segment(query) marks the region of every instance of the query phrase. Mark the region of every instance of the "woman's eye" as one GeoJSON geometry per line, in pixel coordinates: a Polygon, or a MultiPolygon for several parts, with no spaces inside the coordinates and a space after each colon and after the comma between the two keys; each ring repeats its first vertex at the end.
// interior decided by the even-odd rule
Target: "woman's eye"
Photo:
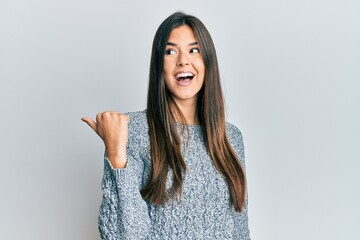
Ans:
{"type": "Polygon", "coordinates": [[[174,53],[176,52],[172,49],[167,49],[166,51],[165,49],[165,54],[168,55],[176,54],[174,53]]]}
{"type": "Polygon", "coordinates": [[[192,48],[190,52],[193,53],[200,53],[200,52],[199,48],[192,48]]]}

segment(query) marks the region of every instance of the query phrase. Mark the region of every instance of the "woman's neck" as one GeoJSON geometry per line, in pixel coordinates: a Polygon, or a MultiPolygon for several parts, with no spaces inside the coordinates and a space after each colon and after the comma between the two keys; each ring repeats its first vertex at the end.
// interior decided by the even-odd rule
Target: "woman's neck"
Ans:
{"type": "MultiPolygon", "coordinates": [[[[199,124],[199,120],[197,114],[196,108],[196,104],[192,104],[186,105],[177,103],[177,105],[181,111],[185,118],[187,126],[188,125],[197,125],[199,124]]],[[[176,122],[180,122],[184,124],[186,124],[181,121],[181,117],[179,116],[177,116],[176,111],[174,116],[176,122]]]]}

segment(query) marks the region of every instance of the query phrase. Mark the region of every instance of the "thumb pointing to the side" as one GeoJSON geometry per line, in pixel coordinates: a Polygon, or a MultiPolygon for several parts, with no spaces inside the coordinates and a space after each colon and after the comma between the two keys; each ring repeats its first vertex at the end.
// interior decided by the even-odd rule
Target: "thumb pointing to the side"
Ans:
{"type": "Polygon", "coordinates": [[[97,133],[97,123],[95,122],[90,118],[86,117],[82,117],[81,120],[85,122],[97,133]]]}

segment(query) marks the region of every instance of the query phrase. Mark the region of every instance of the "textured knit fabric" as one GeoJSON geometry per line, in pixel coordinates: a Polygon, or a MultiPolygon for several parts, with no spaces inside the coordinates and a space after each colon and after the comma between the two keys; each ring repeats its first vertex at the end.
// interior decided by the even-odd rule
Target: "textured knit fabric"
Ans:
{"type": "MultiPolygon", "coordinates": [[[[150,140],[148,132],[148,125],[146,115],[146,110],[135,112],[129,112],[128,136],[127,153],[127,166],[122,169],[114,169],[104,153],[104,173],[102,181],[103,199],[100,207],[98,221],[101,238],[109,240],[122,239],[154,239],[158,240],[175,239],[232,239],[245,240],[250,239],[248,225],[247,207],[240,213],[236,212],[230,201],[230,194],[226,182],[215,168],[207,151],[204,142],[204,133],[201,125],[189,125],[189,141],[187,149],[182,143],[181,151],[188,169],[184,175],[182,193],[180,201],[175,199],[162,206],[153,205],[141,197],[139,190],[146,186],[149,180],[149,175],[151,167],[150,140]]],[[[245,168],[243,139],[240,130],[235,126],[226,122],[227,136],[237,155],[245,168]]],[[[171,188],[172,174],[170,169],[167,180],[167,189],[171,188]]],[[[181,137],[183,144],[187,138],[186,129],[181,137]]],[[[179,130],[182,125],[178,124],[179,130]]]]}

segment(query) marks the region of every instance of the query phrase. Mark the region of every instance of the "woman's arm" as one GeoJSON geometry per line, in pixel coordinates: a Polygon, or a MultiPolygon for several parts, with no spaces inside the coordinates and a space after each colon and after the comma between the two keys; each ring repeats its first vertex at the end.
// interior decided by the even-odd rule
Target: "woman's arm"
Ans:
{"type": "MultiPolygon", "coordinates": [[[[236,237],[240,239],[245,240],[250,240],[250,234],[248,224],[248,194],[246,191],[246,203],[245,207],[242,211],[241,213],[237,212],[235,212],[235,225],[237,226],[236,237]],[[240,234],[240,238],[239,237],[240,234]]],[[[233,137],[229,139],[237,155],[240,159],[243,169],[246,170],[245,161],[245,157],[244,144],[243,137],[241,132],[235,125],[229,124],[230,130],[230,136],[234,136],[233,137]]]]}
{"type": "Polygon", "coordinates": [[[144,129],[136,123],[133,125],[133,119],[127,114],[122,114],[118,112],[107,111],[96,115],[96,122],[87,116],[81,119],[88,124],[98,135],[103,141],[105,145],[104,164],[104,175],[102,181],[103,199],[100,207],[98,220],[100,233],[102,239],[110,240],[119,239],[144,239],[147,235],[150,228],[150,221],[147,204],[142,198],[140,194],[141,185],[144,173],[144,164],[138,153],[143,147],[133,139],[144,129]]]}
{"type": "MultiPolygon", "coordinates": [[[[250,240],[250,234],[248,224],[248,190],[246,193],[246,203],[245,207],[240,214],[240,215],[237,219],[237,225],[239,226],[241,239],[248,240],[250,240]]],[[[245,154],[243,138],[241,131],[237,128],[236,127],[237,138],[238,144],[236,148],[236,151],[239,157],[242,164],[244,170],[246,170],[245,161],[245,154]]]]}
{"type": "Polygon", "coordinates": [[[140,191],[144,167],[143,162],[139,157],[139,156],[132,153],[127,149],[127,164],[125,168],[117,169],[113,168],[105,153],[104,156],[104,173],[102,181],[103,199],[100,207],[98,223],[101,239],[111,240],[118,239],[145,239],[150,229],[150,221],[147,204],[140,195],[140,191]]]}

